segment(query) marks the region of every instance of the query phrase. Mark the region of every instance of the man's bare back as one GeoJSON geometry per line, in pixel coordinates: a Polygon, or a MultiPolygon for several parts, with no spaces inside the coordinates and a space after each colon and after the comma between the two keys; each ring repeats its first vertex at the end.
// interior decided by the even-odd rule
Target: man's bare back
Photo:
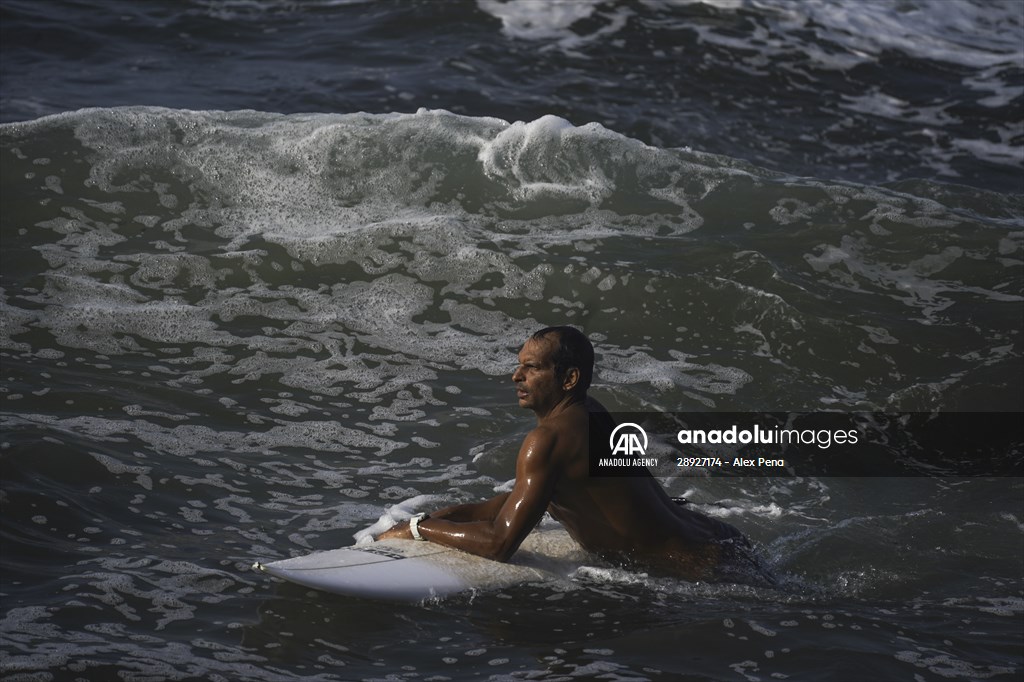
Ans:
{"type": "Polygon", "coordinates": [[[603,478],[590,476],[590,460],[595,450],[606,446],[614,423],[603,406],[586,396],[592,370],[593,352],[586,338],[570,327],[539,331],[523,345],[513,377],[520,406],[534,410],[538,425],[525,437],[516,461],[516,478],[513,490],[482,503],[459,505],[434,512],[414,525],[400,524],[382,534],[380,538],[411,538],[413,529],[423,538],[496,560],[508,560],[547,510],[570,534],[583,548],[614,561],[624,561],[691,580],[712,579],[726,549],[748,546],[745,538],[734,527],[674,503],[653,477],[603,478]],[[590,354],[574,366],[565,366],[573,354],[564,347],[567,334],[580,345],[578,334],[590,354]]]}

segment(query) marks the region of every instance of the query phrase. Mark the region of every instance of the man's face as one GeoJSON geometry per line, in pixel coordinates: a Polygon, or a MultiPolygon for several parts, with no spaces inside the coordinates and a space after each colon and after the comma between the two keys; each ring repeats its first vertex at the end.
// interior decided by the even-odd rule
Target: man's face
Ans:
{"type": "Polygon", "coordinates": [[[528,339],[518,354],[519,364],[512,376],[515,383],[519,406],[539,412],[545,412],[556,405],[566,394],[558,379],[551,359],[557,347],[557,341],[548,335],[539,340],[528,339]]]}

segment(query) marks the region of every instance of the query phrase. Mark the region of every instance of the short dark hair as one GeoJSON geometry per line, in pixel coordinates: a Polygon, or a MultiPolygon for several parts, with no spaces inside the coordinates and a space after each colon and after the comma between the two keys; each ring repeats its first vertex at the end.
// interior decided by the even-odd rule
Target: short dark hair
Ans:
{"type": "Polygon", "coordinates": [[[540,341],[550,334],[557,334],[558,345],[554,352],[552,359],[557,377],[562,380],[569,369],[576,368],[579,372],[579,380],[572,392],[582,394],[588,390],[592,381],[595,355],[593,346],[587,337],[579,330],[570,326],[553,326],[544,328],[534,333],[531,338],[536,341],[540,341]]]}

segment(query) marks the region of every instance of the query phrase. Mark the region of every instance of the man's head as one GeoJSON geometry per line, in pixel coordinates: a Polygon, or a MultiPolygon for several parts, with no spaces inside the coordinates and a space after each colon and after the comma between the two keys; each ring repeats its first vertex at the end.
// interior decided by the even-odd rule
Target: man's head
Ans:
{"type": "Polygon", "coordinates": [[[547,339],[553,340],[557,343],[551,359],[555,367],[556,376],[563,381],[569,372],[574,369],[580,374],[573,391],[583,396],[591,385],[593,373],[594,359],[594,348],[588,338],[576,328],[568,326],[556,326],[542,329],[534,333],[531,338],[536,340],[547,339]]]}
{"type": "Polygon", "coordinates": [[[594,355],[593,347],[585,336],[575,328],[564,326],[545,328],[532,335],[523,346],[519,354],[519,365],[512,377],[515,383],[520,406],[529,408],[543,414],[567,397],[584,398],[592,380],[594,355]]]}

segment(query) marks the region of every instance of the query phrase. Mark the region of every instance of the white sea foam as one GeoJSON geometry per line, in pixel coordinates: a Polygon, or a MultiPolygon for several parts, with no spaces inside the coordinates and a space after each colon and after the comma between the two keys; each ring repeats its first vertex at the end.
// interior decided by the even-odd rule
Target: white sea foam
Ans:
{"type": "Polygon", "coordinates": [[[385,510],[378,520],[370,526],[353,534],[357,545],[364,545],[373,542],[376,536],[402,521],[406,521],[421,508],[426,508],[432,503],[438,500],[437,496],[429,495],[419,495],[403,500],[385,510]]]}
{"type": "MultiPolygon", "coordinates": [[[[126,253],[92,267],[116,273],[104,283],[80,272],[81,259],[124,241],[115,229],[80,214],[75,223],[47,224],[66,236],[45,250],[53,270],[39,299],[50,302],[42,320],[64,346],[113,355],[139,351],[139,341],[248,348],[246,357],[220,360],[174,383],[229,372],[241,383],[280,373],[283,385],[338,396],[341,386],[355,386],[354,396],[366,402],[438,376],[430,366],[393,363],[393,359],[356,357],[340,351],[356,341],[412,358],[432,358],[432,365],[504,374],[508,339],[522,338],[542,323],[485,309],[499,299],[542,301],[550,292],[551,264],[521,265],[521,259],[538,252],[538,240],[579,241],[615,235],[630,223],[598,206],[638,192],[665,203],[692,228],[701,223],[679,186],[690,168],[675,158],[593,124],[578,128],[555,116],[514,124],[421,110],[416,115],[275,117],[251,112],[222,114],[126,109],[90,113],[76,131],[83,144],[106,152],[90,169],[90,183],[103,191],[146,190],[137,183],[124,184],[124,174],[156,159],[190,178],[187,192],[230,197],[230,208],[217,201],[202,209],[186,198],[180,218],[160,224],[180,242],[190,241],[183,233],[191,224],[230,240],[225,251],[204,256],[192,253],[126,253]],[[523,234],[482,231],[467,220],[463,209],[448,202],[428,207],[447,181],[423,159],[438,152],[476,165],[474,182],[490,181],[501,187],[495,207],[554,199],[574,200],[578,216],[538,217],[523,234]],[[328,264],[357,265],[366,277],[315,290],[287,287],[267,296],[265,273],[328,264]],[[220,325],[245,315],[301,327],[302,335],[256,334],[240,338],[220,325]],[[649,188],[616,180],[623,163],[665,183],[649,188]],[[282,245],[294,261],[281,263],[265,249],[241,248],[254,237],[282,245]],[[389,157],[387,149],[414,132],[417,144],[402,146],[403,159],[389,157]],[[416,322],[435,307],[450,319],[449,325],[416,322]],[[188,303],[178,295],[197,290],[208,291],[203,299],[188,303]],[[223,285],[239,275],[253,282],[247,289],[223,285]],[[314,360],[297,352],[321,353],[334,348],[329,358],[314,360]],[[138,144],[118,145],[126,134],[138,144]],[[335,326],[346,329],[344,336],[328,331],[335,326]],[[485,244],[489,241],[505,242],[500,249],[485,244]],[[269,156],[254,164],[255,152],[269,156]]],[[[275,400],[274,413],[298,418],[312,411],[309,405],[275,400]]],[[[611,292],[627,279],[610,272],[592,284],[598,292],[611,292]]],[[[168,183],[149,182],[163,206],[171,195],[168,183]]],[[[160,219],[142,214],[140,223],[156,227],[160,219]]],[[[171,360],[179,365],[198,364],[196,359],[171,360]]],[[[155,364],[150,370],[174,374],[155,364]]]]}
{"type": "Polygon", "coordinates": [[[477,0],[477,6],[482,10],[501,20],[503,33],[512,38],[542,43],[548,46],[554,46],[570,53],[601,38],[613,35],[622,29],[631,14],[628,9],[620,7],[609,8],[599,0],[555,0],[551,2],[539,2],[535,0],[477,0]],[[580,33],[573,29],[581,20],[601,19],[600,27],[588,33],[580,33]]]}
{"type": "Polygon", "coordinates": [[[1018,63],[1024,53],[1024,24],[1017,3],[1012,0],[982,4],[963,0],[908,0],[898,3],[875,0],[674,0],[644,0],[645,5],[662,10],[690,5],[708,5],[725,12],[757,11],[777,35],[771,39],[763,35],[759,41],[736,41],[713,25],[695,26],[705,41],[720,45],[741,47],[745,50],[757,47],[770,53],[780,54],[793,49],[805,50],[820,66],[849,68],[854,60],[871,60],[887,50],[896,50],[910,56],[976,67],[1018,63]],[[843,56],[823,52],[817,45],[830,43],[844,47],[843,56]],[[800,38],[800,32],[814,32],[818,39],[812,43],[800,38]]]}
{"type": "MultiPolygon", "coordinates": [[[[757,48],[768,55],[778,56],[794,50],[804,51],[819,67],[847,69],[859,62],[875,59],[886,50],[899,51],[910,56],[981,68],[1019,63],[1024,53],[1024,24],[1017,3],[1012,0],[980,4],[966,0],[909,0],[899,3],[881,1],[841,0],[643,0],[642,4],[657,14],[660,23],[671,21],[672,11],[692,5],[707,5],[725,13],[756,12],[769,30],[762,29],[757,40],[737,39],[711,22],[704,24],[694,17],[676,20],[680,29],[697,30],[705,42],[746,51],[757,48]],[[842,52],[823,50],[822,44],[841,46],[842,52]],[[800,35],[809,31],[817,35],[816,41],[808,41],[800,35]]],[[[504,33],[512,38],[541,43],[570,52],[592,41],[607,39],[623,29],[634,13],[622,7],[609,8],[594,0],[543,3],[532,0],[478,0],[479,8],[501,20],[504,33]],[[588,34],[577,29],[584,19],[593,27],[588,34]]]]}

